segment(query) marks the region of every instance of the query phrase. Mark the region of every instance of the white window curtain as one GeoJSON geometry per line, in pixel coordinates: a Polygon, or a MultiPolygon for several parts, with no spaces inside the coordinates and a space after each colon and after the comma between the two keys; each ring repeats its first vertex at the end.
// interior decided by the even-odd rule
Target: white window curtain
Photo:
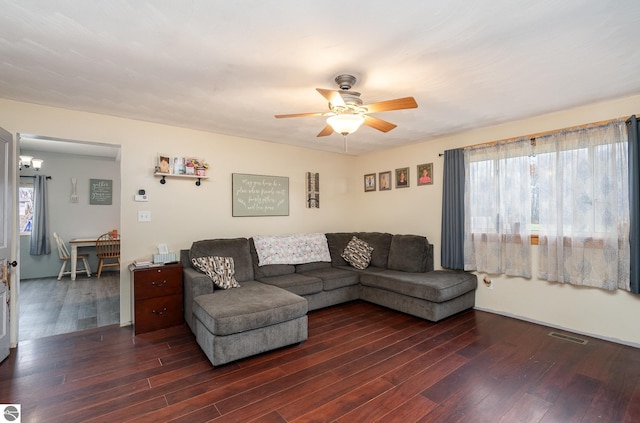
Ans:
{"type": "Polygon", "coordinates": [[[531,248],[530,243],[531,209],[531,172],[530,157],[532,150],[529,138],[518,141],[478,147],[465,150],[465,229],[464,256],[465,270],[472,270],[494,274],[503,274],[531,278],[531,248]]]}
{"type": "Polygon", "coordinates": [[[539,197],[539,245],[538,249],[539,271],[538,277],[551,281],[591,286],[611,290],[619,288],[629,290],[629,192],[627,138],[623,120],[603,125],[560,132],[537,139],[535,167],[539,197]]]}

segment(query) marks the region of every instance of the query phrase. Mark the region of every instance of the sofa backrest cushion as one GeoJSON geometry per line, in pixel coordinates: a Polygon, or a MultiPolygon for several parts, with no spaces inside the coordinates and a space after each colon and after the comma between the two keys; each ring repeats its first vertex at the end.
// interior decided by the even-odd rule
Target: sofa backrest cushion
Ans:
{"type": "Polygon", "coordinates": [[[333,266],[347,266],[350,264],[346,262],[342,256],[343,251],[352,238],[356,233],[352,232],[346,233],[340,232],[342,233],[327,233],[326,236],[333,266]]]}
{"type": "Polygon", "coordinates": [[[231,238],[227,239],[215,239],[195,241],[192,245],[189,253],[190,259],[201,257],[215,256],[226,257],[231,257],[234,259],[235,277],[238,282],[248,281],[254,279],[254,272],[249,241],[247,238],[231,238]]]}
{"type": "Polygon", "coordinates": [[[252,237],[249,241],[253,265],[254,277],[257,279],[268,277],[285,275],[287,274],[291,274],[295,272],[295,266],[287,264],[272,264],[261,266],[259,266],[259,259],[255,245],[252,237]]]}
{"type": "Polygon", "coordinates": [[[426,237],[417,235],[393,235],[392,238],[389,252],[388,269],[397,270],[408,272],[427,272],[428,268],[430,250],[428,241],[426,237]]]}
{"type": "Polygon", "coordinates": [[[373,247],[370,264],[372,266],[382,268],[387,268],[391,243],[393,235],[389,233],[371,232],[359,232],[357,235],[358,238],[364,241],[372,247],[373,247]]]}
{"type": "Polygon", "coordinates": [[[302,273],[316,270],[331,267],[331,263],[327,262],[310,262],[312,263],[299,264],[295,266],[296,272],[297,273],[302,273]]]}

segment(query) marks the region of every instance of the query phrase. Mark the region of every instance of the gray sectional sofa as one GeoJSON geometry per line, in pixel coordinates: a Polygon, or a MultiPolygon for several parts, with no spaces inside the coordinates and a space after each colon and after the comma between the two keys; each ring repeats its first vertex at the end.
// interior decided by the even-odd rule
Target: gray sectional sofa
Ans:
{"type": "Polygon", "coordinates": [[[353,300],[361,299],[435,322],[474,306],[477,277],[471,273],[445,270],[434,271],[433,247],[425,237],[416,235],[396,235],[374,232],[326,233],[331,262],[315,262],[292,265],[288,264],[271,264],[260,266],[253,238],[215,239],[196,241],[189,250],[181,250],[181,261],[184,267],[184,279],[185,321],[196,336],[197,341],[214,366],[277,348],[301,342],[307,339],[307,312],[313,310],[353,300]],[[211,279],[192,266],[191,258],[209,256],[233,257],[235,277],[241,287],[224,290],[215,289],[211,279]],[[361,270],[354,268],[342,257],[342,253],[354,235],[373,247],[369,266],[361,270]]]}

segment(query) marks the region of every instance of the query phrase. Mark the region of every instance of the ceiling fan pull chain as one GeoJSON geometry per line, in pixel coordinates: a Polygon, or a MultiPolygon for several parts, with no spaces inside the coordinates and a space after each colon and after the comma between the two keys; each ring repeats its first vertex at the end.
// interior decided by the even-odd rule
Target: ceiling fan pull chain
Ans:
{"type": "Polygon", "coordinates": [[[348,152],[347,143],[347,135],[343,135],[344,141],[344,150],[346,154],[348,152]]]}

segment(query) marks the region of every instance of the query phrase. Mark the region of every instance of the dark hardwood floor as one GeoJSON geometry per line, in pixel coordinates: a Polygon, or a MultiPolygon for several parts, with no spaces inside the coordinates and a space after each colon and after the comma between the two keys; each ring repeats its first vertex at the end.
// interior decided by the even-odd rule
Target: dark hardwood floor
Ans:
{"type": "Polygon", "coordinates": [[[185,325],[132,338],[132,329],[113,326],[22,342],[0,366],[0,403],[21,403],[24,422],[250,422],[544,422],[640,422],[640,349],[576,335],[589,341],[584,345],[549,336],[550,328],[484,312],[471,310],[436,324],[363,302],[354,302],[309,313],[309,339],[304,343],[212,368],[185,325]]]}

